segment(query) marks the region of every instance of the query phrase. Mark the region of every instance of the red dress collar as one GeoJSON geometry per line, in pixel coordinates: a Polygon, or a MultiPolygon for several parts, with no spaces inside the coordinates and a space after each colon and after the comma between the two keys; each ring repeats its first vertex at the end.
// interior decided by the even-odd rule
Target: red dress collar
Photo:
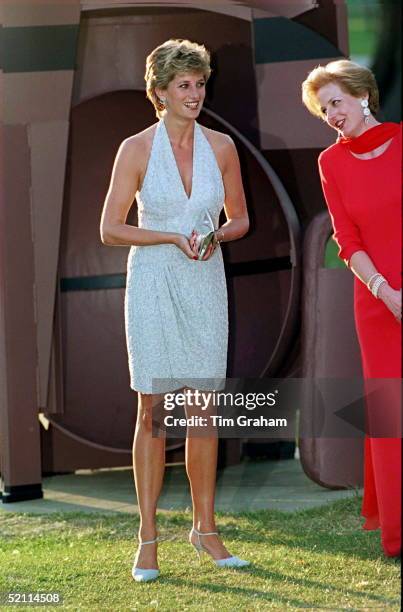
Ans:
{"type": "Polygon", "coordinates": [[[351,151],[358,154],[366,153],[375,149],[394,137],[400,131],[400,125],[396,123],[386,122],[368,129],[364,133],[359,136],[354,138],[348,137],[346,138],[342,137],[338,138],[337,142],[345,146],[351,151]]]}

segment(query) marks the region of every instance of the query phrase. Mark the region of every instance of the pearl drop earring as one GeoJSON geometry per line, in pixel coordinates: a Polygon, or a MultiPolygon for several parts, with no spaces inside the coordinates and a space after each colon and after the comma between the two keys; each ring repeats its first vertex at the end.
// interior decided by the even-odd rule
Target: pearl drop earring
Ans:
{"type": "Polygon", "coordinates": [[[364,120],[365,124],[368,124],[369,120],[370,113],[369,104],[367,99],[363,99],[360,103],[363,110],[364,120]]]}

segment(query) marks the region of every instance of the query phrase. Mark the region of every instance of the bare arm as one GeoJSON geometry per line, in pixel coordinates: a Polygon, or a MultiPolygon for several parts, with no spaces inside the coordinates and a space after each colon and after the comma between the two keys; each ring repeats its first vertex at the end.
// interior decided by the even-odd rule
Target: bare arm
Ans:
{"type": "MultiPolygon", "coordinates": [[[[383,272],[376,269],[371,259],[365,251],[357,251],[351,255],[349,262],[349,266],[355,275],[365,284],[367,284],[371,277],[378,272],[382,273],[383,272]]],[[[401,321],[402,291],[393,289],[386,281],[379,288],[378,296],[399,322],[401,321]]]]}
{"type": "Polygon", "coordinates": [[[215,239],[208,248],[202,260],[208,260],[213,253],[216,247],[218,242],[226,242],[238,239],[245,235],[249,228],[249,219],[246,205],[246,201],[242,181],[239,158],[234,144],[231,138],[222,134],[216,134],[215,138],[219,137],[220,141],[216,142],[217,150],[215,151],[222,174],[225,192],[225,201],[224,208],[227,220],[219,229],[215,231],[215,239]]]}
{"type": "Polygon", "coordinates": [[[109,246],[144,246],[162,244],[175,244],[189,257],[193,258],[194,254],[186,237],[177,233],[154,231],[136,227],[126,224],[127,216],[138,189],[142,167],[142,155],[144,155],[144,141],[138,137],[133,137],[124,141],[119,148],[114,164],[111,180],[101,216],[100,231],[102,243],[109,246]]]}
{"type": "MultiPolygon", "coordinates": [[[[249,228],[249,219],[246,205],[246,201],[242,181],[239,158],[234,143],[230,137],[221,133],[210,131],[209,138],[218,162],[221,172],[224,185],[225,195],[225,201],[224,208],[227,220],[220,228],[215,231],[215,239],[208,248],[203,258],[204,261],[210,258],[219,242],[226,242],[238,239],[245,235],[249,228]]],[[[192,234],[191,241],[192,248],[196,238],[196,234],[192,234]]]]}
{"type": "Polygon", "coordinates": [[[242,181],[239,158],[233,141],[227,137],[227,142],[222,152],[223,166],[223,179],[225,190],[225,204],[224,208],[227,220],[219,229],[216,233],[218,240],[226,242],[240,238],[246,234],[249,228],[249,219],[246,205],[246,201],[242,181]]]}

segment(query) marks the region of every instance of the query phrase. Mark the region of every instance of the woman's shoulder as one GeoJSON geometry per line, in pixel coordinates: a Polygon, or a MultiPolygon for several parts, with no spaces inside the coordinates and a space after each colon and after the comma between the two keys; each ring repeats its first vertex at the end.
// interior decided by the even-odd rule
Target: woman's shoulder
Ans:
{"type": "Polygon", "coordinates": [[[319,154],[318,159],[319,166],[323,166],[330,162],[336,161],[343,156],[343,148],[340,143],[336,142],[325,149],[319,154]]]}
{"type": "Polygon", "coordinates": [[[223,176],[229,167],[234,167],[238,162],[239,164],[237,151],[234,143],[231,137],[227,134],[208,128],[204,126],[200,126],[204,135],[211,147],[216,158],[220,170],[223,176]]]}
{"type": "Polygon", "coordinates": [[[155,123],[139,133],[129,136],[121,142],[117,155],[118,159],[123,163],[129,164],[129,167],[136,168],[140,171],[142,171],[146,164],[150,154],[154,135],[158,123],[155,123]]]}
{"type": "Polygon", "coordinates": [[[224,150],[229,149],[235,146],[233,140],[229,135],[224,133],[207,127],[200,124],[199,125],[210,144],[214,149],[224,150]]]}
{"type": "Polygon", "coordinates": [[[150,126],[140,132],[130,136],[123,140],[120,146],[128,152],[137,153],[144,150],[147,145],[151,146],[155,132],[158,122],[156,122],[150,126]]]}

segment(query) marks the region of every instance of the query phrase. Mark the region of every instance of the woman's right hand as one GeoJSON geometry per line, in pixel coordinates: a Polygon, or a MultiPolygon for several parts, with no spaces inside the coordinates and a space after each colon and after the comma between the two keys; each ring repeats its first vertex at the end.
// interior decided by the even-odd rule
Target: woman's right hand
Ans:
{"type": "Polygon", "coordinates": [[[173,243],[188,257],[195,260],[198,259],[196,251],[194,246],[193,233],[189,240],[185,235],[181,234],[175,234],[174,236],[173,243]]]}
{"type": "Polygon", "coordinates": [[[402,290],[394,290],[389,284],[385,282],[380,286],[378,294],[379,298],[383,301],[386,306],[392,313],[395,317],[399,323],[401,323],[402,307],[402,290]]]}

